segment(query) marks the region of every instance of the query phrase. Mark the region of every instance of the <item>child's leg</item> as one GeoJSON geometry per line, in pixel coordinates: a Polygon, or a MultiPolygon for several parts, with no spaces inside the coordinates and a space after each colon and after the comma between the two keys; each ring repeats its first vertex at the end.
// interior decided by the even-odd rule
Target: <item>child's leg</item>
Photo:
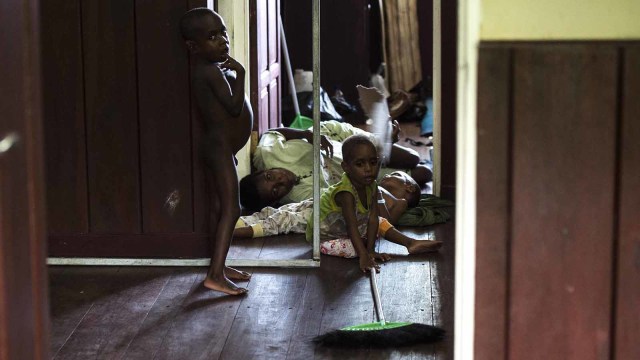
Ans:
{"type": "MultiPolygon", "coordinates": [[[[206,178],[206,190],[209,195],[209,215],[208,232],[211,236],[210,242],[211,259],[214,259],[215,241],[216,235],[221,212],[217,189],[215,178],[208,167],[204,170],[206,178]]],[[[224,272],[226,277],[232,280],[237,280],[244,281],[250,279],[251,274],[228,267],[225,266],[224,272]]]]}
{"type": "Polygon", "coordinates": [[[354,258],[358,257],[354,247],[350,239],[348,238],[339,238],[335,239],[320,242],[320,251],[322,254],[339,257],[348,258],[354,258]]]}
{"type": "Polygon", "coordinates": [[[215,143],[206,149],[209,156],[205,162],[211,174],[212,193],[216,194],[213,200],[217,200],[219,211],[218,215],[212,217],[212,227],[215,231],[212,241],[213,252],[210,267],[204,285],[208,288],[234,295],[246,293],[246,289],[240,288],[226,277],[224,271],[226,258],[232,238],[234,226],[240,214],[240,208],[238,192],[238,182],[233,153],[223,144],[215,143]]]}
{"type": "Polygon", "coordinates": [[[394,243],[405,246],[410,254],[417,254],[421,253],[437,251],[442,245],[442,241],[424,240],[418,240],[407,236],[396,229],[395,227],[391,226],[385,232],[380,235],[383,236],[388,240],[394,243]]]}

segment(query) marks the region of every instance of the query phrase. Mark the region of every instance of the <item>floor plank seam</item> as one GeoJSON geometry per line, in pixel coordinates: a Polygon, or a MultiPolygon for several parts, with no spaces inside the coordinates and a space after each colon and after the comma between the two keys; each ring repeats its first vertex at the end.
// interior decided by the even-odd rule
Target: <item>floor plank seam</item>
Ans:
{"type": "Polygon", "coordinates": [[[133,342],[138,336],[149,314],[154,307],[158,300],[160,296],[166,287],[169,282],[174,276],[173,274],[169,276],[156,296],[153,302],[149,307],[138,328],[135,335],[133,336],[126,346],[125,350],[124,348],[123,358],[126,358],[126,356],[129,350],[130,346],[133,342]]]}
{"type": "MultiPolygon", "coordinates": [[[[296,315],[296,319],[294,321],[294,331],[302,312],[303,314],[305,307],[305,306],[304,302],[302,302],[299,307],[298,311],[296,315]]],[[[290,353],[292,340],[295,334],[291,334],[293,335],[289,337],[289,339],[287,347],[287,351],[285,355],[285,359],[288,359],[290,353]]],[[[310,274],[310,270],[306,272],[305,281],[305,285],[302,292],[303,296],[304,299],[304,295],[307,289],[310,274]]]]}
{"type": "Polygon", "coordinates": [[[92,302],[91,306],[87,310],[82,317],[78,322],[67,338],[66,338],[64,342],[56,352],[52,358],[52,360],[54,360],[67,343],[69,340],[74,334],[79,325],[83,322],[88,313],[90,312],[93,307],[95,302],[92,302]]]}
{"type": "MultiPolygon", "coordinates": [[[[195,284],[199,283],[198,279],[200,274],[196,273],[193,278],[193,282],[188,292],[184,297],[180,304],[180,306],[176,307],[175,313],[171,320],[172,320],[180,313],[176,310],[183,308],[184,303],[187,299],[189,294],[195,289],[195,284]]],[[[170,325],[164,334],[161,342],[158,346],[156,351],[151,358],[154,360],[158,357],[160,349],[162,348],[165,343],[167,336],[174,327],[176,321],[170,321],[170,325]]]]}
{"type": "MultiPolygon", "coordinates": [[[[243,304],[247,298],[246,295],[240,302],[240,303],[236,309],[233,319],[231,323],[220,352],[218,355],[217,359],[220,359],[221,354],[223,353],[226,347],[233,328],[239,312],[243,304]]],[[[255,272],[255,269],[252,269],[252,275],[251,277],[248,281],[246,288],[248,289],[253,279],[253,276],[255,272]]],[[[264,242],[263,245],[264,247],[264,242]]]]}

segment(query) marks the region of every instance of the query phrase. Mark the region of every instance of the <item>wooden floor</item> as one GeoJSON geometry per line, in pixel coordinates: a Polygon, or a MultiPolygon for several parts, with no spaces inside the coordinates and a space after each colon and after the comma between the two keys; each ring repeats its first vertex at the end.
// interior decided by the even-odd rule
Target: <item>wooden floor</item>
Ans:
{"type": "MultiPolygon", "coordinates": [[[[453,222],[426,228],[402,229],[407,233],[426,238],[435,236],[446,243],[440,253],[408,257],[405,249],[386,241],[381,241],[379,250],[397,254],[392,261],[383,265],[378,278],[385,314],[388,320],[417,322],[442,326],[449,334],[442,343],[391,350],[335,350],[316,347],[310,340],[315,336],[340,327],[376,321],[368,278],[359,272],[356,260],[322,256],[320,269],[289,269],[257,268],[247,269],[254,275],[246,285],[250,291],[247,297],[229,297],[207,290],[201,285],[206,268],[146,267],[49,267],[52,327],[51,355],[56,359],[369,359],[452,359],[454,262],[455,249],[453,222]]],[[[270,257],[281,240],[305,247],[301,235],[266,238],[261,252],[270,257]]],[[[254,248],[255,244],[238,243],[235,248],[254,248]]]]}
{"type": "MultiPolygon", "coordinates": [[[[56,359],[313,359],[453,359],[454,223],[449,223],[423,228],[401,228],[404,232],[423,239],[435,237],[445,243],[440,253],[408,257],[405,249],[383,239],[378,250],[398,255],[382,266],[378,279],[385,315],[389,321],[407,321],[442,326],[447,332],[447,337],[441,343],[388,350],[362,349],[358,350],[328,349],[315,346],[310,340],[315,336],[337,328],[376,321],[369,279],[359,272],[357,260],[353,260],[322,256],[320,269],[295,269],[251,268],[252,280],[245,284],[250,291],[246,297],[230,297],[207,290],[201,285],[206,268],[150,267],[49,267],[52,328],[51,356],[56,359]]],[[[251,240],[236,241],[229,252],[229,258],[289,259],[311,257],[311,247],[303,241],[304,235],[291,235],[251,240]]],[[[414,125],[403,125],[404,134],[414,135],[414,125]]],[[[423,155],[426,148],[415,148],[423,155]]],[[[416,140],[425,140],[413,135],[416,140]]]]}

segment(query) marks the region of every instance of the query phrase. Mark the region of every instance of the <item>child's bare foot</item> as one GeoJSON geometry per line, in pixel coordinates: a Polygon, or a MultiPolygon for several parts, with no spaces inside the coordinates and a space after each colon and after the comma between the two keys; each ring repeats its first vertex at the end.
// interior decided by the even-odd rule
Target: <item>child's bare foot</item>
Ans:
{"type": "Polygon", "coordinates": [[[417,254],[438,251],[442,245],[442,241],[428,240],[413,240],[409,246],[407,246],[407,251],[408,249],[409,254],[417,254]]]}
{"type": "Polygon", "coordinates": [[[247,281],[251,278],[251,274],[247,272],[239,270],[229,267],[225,266],[224,271],[225,275],[228,279],[242,281],[247,281]]]}
{"type": "Polygon", "coordinates": [[[203,285],[207,288],[215,291],[219,291],[231,295],[243,295],[247,293],[249,289],[239,287],[227,278],[223,276],[222,279],[215,279],[208,276],[204,279],[203,285]]]}

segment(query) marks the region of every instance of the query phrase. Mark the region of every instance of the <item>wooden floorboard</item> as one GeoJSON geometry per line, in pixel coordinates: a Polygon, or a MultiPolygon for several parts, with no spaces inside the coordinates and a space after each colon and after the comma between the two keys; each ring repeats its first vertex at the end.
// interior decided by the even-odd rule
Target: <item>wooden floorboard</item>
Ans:
{"type": "MultiPolygon", "coordinates": [[[[376,318],[369,278],[359,271],[357,260],[323,256],[320,269],[289,269],[257,268],[243,269],[253,274],[251,281],[239,284],[248,287],[250,293],[244,297],[231,297],[206,290],[202,285],[207,268],[49,267],[52,325],[52,353],[56,359],[218,359],[421,359],[444,360],[453,359],[454,256],[455,252],[454,223],[450,223],[421,228],[400,228],[404,232],[417,238],[442,240],[445,244],[439,253],[409,257],[405,248],[384,240],[379,243],[379,250],[393,254],[395,258],[383,265],[378,278],[384,310],[388,320],[416,322],[441,326],[448,332],[445,340],[437,344],[385,350],[369,349],[327,349],[316,346],[311,340],[317,335],[346,326],[374,322],[376,318]]],[[[304,241],[303,234],[253,239],[234,240],[229,252],[229,259],[299,259],[311,257],[311,246],[304,241]]],[[[410,137],[414,133],[413,124],[401,124],[410,137]]],[[[427,147],[414,147],[423,156],[427,147]]]]}
{"type": "MultiPolygon", "coordinates": [[[[54,353],[54,359],[77,359],[98,358],[105,359],[120,358],[121,354],[138,330],[166,282],[166,275],[173,270],[165,268],[120,268],[71,269],[60,275],[69,280],[68,288],[51,287],[52,303],[71,297],[76,300],[70,293],[76,292],[86,297],[79,307],[83,310],[88,306],[87,310],[60,349],[54,353]]],[[[56,329],[59,319],[65,316],[65,312],[59,312],[63,305],[53,305],[51,309],[57,309],[55,314],[52,310],[53,329],[56,329]]],[[[72,306],[68,311],[74,311],[72,306]]]]}
{"type": "MultiPolygon", "coordinates": [[[[304,294],[306,279],[310,269],[277,269],[263,268],[254,270],[249,287],[249,295],[243,299],[237,312],[232,327],[220,356],[221,359],[284,359],[287,353],[289,342],[293,332],[297,312],[300,306],[299,298],[304,294]]],[[[215,358],[208,355],[217,355],[219,354],[205,354],[210,358],[215,358]]]]}
{"type": "MultiPolygon", "coordinates": [[[[240,283],[250,289],[246,297],[228,297],[207,290],[201,285],[207,268],[51,267],[52,351],[56,359],[291,359],[428,359],[441,360],[453,358],[453,325],[454,227],[452,222],[425,228],[401,228],[405,233],[423,239],[436,237],[446,243],[439,253],[409,256],[404,248],[384,240],[380,242],[379,250],[393,254],[395,258],[383,265],[378,276],[384,310],[388,320],[433,324],[444,327],[449,335],[442,343],[387,350],[364,349],[352,350],[320,348],[311,341],[317,335],[346,326],[373,322],[376,318],[369,278],[359,271],[357,260],[323,256],[320,269],[290,269],[256,268],[245,269],[254,275],[249,283],[240,283]]],[[[265,242],[264,249],[279,248],[277,237],[265,242]]],[[[290,243],[303,240],[291,237],[283,242],[290,243]]]]}
{"type": "Polygon", "coordinates": [[[204,269],[183,268],[181,269],[176,269],[170,276],[169,280],[160,294],[154,305],[149,312],[138,332],[133,338],[124,353],[124,358],[132,358],[136,359],[149,358],[153,358],[164,344],[164,341],[172,327],[175,319],[184,309],[186,299],[194,292],[196,287],[200,286],[198,280],[204,269]]]}

